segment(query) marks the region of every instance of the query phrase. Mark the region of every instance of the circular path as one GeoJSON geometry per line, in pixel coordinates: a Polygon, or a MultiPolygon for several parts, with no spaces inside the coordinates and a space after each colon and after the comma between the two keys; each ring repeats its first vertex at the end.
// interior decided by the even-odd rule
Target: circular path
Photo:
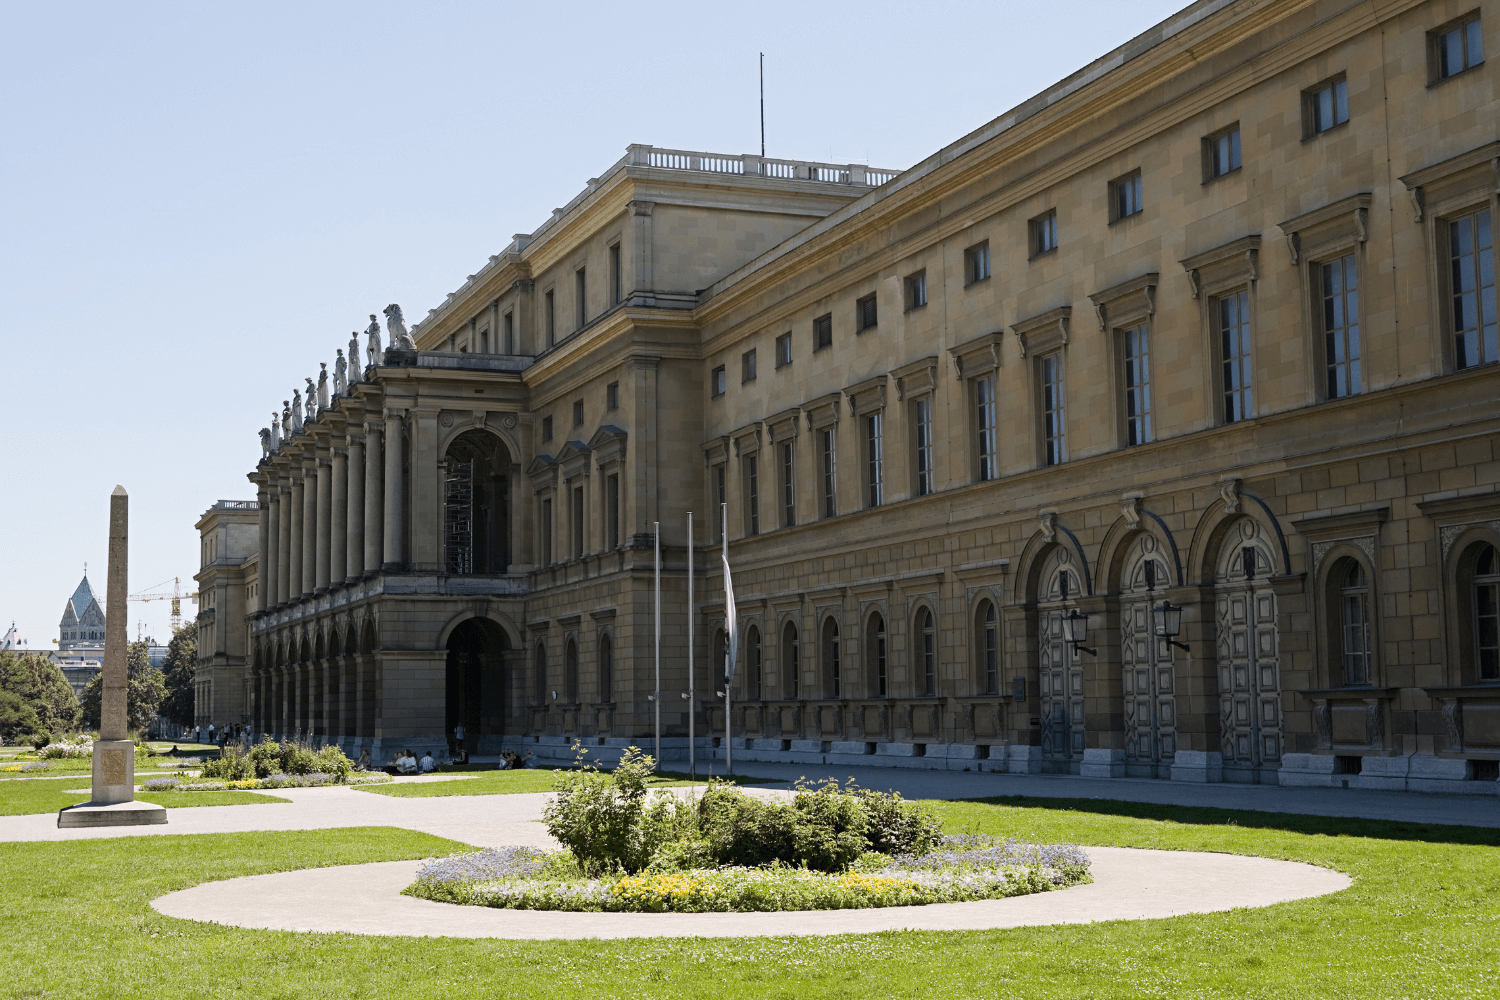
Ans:
{"type": "Polygon", "coordinates": [[[161,896],[151,906],[166,916],[258,929],[374,935],[513,939],[517,940],[652,937],[722,937],[843,934],[896,930],[970,930],[1162,917],[1261,906],[1336,892],[1352,884],[1347,875],[1307,864],[1228,854],[1088,847],[1095,882],[1067,889],[990,901],[852,910],[692,914],[584,913],[501,909],[440,903],[400,895],[424,862],[406,861],[295,871],[217,881],[161,896]]]}

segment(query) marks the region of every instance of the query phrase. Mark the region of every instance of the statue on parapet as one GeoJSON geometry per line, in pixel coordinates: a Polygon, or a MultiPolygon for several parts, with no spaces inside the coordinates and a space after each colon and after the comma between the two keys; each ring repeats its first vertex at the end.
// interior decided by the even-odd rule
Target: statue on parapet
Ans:
{"type": "Polygon", "coordinates": [[[305,399],[306,411],[304,426],[315,421],[318,415],[316,390],[311,377],[305,377],[307,391],[305,399]]]}
{"type": "Polygon", "coordinates": [[[259,432],[263,453],[262,460],[268,458],[272,453],[272,433],[269,427],[262,427],[259,432]]]}
{"type": "Polygon", "coordinates": [[[336,397],[346,395],[348,383],[345,358],[342,349],[336,349],[336,357],[333,381],[333,392],[336,397]]]}
{"type": "Polygon", "coordinates": [[[329,378],[326,363],[320,363],[320,373],[318,379],[318,389],[317,394],[319,413],[327,409],[330,403],[329,390],[329,378]]]}
{"type": "Polygon", "coordinates": [[[389,344],[392,349],[415,351],[417,347],[406,329],[402,312],[399,305],[394,303],[387,306],[384,311],[387,321],[387,330],[389,337],[389,344]]]}
{"type": "Polygon", "coordinates": [[[292,420],[291,427],[292,433],[301,433],[303,429],[302,404],[302,399],[299,390],[294,388],[294,392],[290,405],[290,411],[292,420]]]}
{"type": "Polygon", "coordinates": [[[282,430],[281,439],[282,442],[288,441],[292,435],[293,431],[293,425],[292,412],[290,401],[284,401],[281,417],[281,426],[282,430]]]}
{"type": "Polygon", "coordinates": [[[348,365],[348,385],[351,387],[362,380],[362,369],[359,356],[358,334],[354,331],[349,342],[348,365]]]}
{"type": "Polygon", "coordinates": [[[381,342],[379,322],[375,314],[370,314],[371,323],[367,329],[367,353],[368,363],[372,366],[380,366],[383,362],[383,353],[381,342]]]}

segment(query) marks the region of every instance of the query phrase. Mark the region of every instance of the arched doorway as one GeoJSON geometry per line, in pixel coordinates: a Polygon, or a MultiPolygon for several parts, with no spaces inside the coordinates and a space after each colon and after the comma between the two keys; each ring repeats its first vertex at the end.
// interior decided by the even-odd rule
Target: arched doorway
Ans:
{"type": "Polygon", "coordinates": [[[471,753],[479,752],[486,737],[498,737],[502,732],[504,700],[503,675],[508,640],[503,628],[487,619],[471,618],[461,623],[454,629],[447,642],[445,730],[451,743],[471,753]]]}
{"type": "Polygon", "coordinates": [[[1041,714],[1043,771],[1050,773],[1077,773],[1082,761],[1085,742],[1084,679],[1080,653],[1067,642],[1064,620],[1074,600],[1081,596],[1080,574],[1070,551],[1059,544],[1045,557],[1040,576],[1038,595],[1038,686],[1041,714]]]}
{"type": "Polygon", "coordinates": [[[478,429],[460,433],[450,444],[446,453],[444,524],[445,565],[447,572],[455,574],[502,574],[507,572],[510,561],[510,521],[508,492],[511,458],[503,442],[493,435],[478,429]]]}
{"type": "Polygon", "coordinates": [[[1275,563],[1271,545],[1262,526],[1247,516],[1231,526],[1221,548],[1215,574],[1216,657],[1219,680],[1222,761],[1224,781],[1275,783],[1282,753],[1279,653],[1278,602],[1271,583],[1275,563]]]}
{"type": "Polygon", "coordinates": [[[1152,614],[1154,605],[1162,600],[1155,594],[1172,584],[1158,538],[1144,532],[1130,545],[1121,571],[1120,592],[1121,663],[1127,776],[1168,778],[1175,753],[1175,687],[1173,646],[1155,637],[1152,614]]]}

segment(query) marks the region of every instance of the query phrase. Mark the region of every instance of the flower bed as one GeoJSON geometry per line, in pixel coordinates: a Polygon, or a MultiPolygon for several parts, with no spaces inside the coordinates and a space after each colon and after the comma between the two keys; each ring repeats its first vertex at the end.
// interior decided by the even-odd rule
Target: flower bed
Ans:
{"type": "Polygon", "coordinates": [[[319,787],[331,785],[356,785],[391,782],[393,777],[383,774],[352,773],[346,776],[332,775],[316,772],[302,775],[275,774],[262,778],[252,778],[232,780],[209,780],[185,781],[176,777],[152,778],[142,785],[144,791],[213,792],[231,790],[276,789],[300,787],[319,787]]]}
{"type": "Polygon", "coordinates": [[[610,912],[742,912],[866,908],[994,899],[1064,888],[1091,880],[1087,855],[1072,845],[1036,845],[973,836],[944,838],[937,850],[919,855],[863,854],[847,871],[830,873],[776,864],[760,867],[733,866],[587,876],[571,853],[518,847],[486,850],[429,862],[404,894],[433,901],[516,909],[610,912]]]}

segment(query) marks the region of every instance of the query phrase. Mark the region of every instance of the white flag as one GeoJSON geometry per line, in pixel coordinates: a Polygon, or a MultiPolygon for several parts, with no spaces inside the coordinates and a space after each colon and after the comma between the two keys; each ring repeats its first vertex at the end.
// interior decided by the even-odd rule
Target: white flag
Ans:
{"type": "Polygon", "coordinates": [[[725,674],[726,684],[732,683],[736,667],[738,638],[737,633],[737,613],[728,558],[727,535],[727,505],[723,506],[723,528],[721,535],[723,540],[722,557],[726,607],[727,659],[725,666],[725,674]]]}

